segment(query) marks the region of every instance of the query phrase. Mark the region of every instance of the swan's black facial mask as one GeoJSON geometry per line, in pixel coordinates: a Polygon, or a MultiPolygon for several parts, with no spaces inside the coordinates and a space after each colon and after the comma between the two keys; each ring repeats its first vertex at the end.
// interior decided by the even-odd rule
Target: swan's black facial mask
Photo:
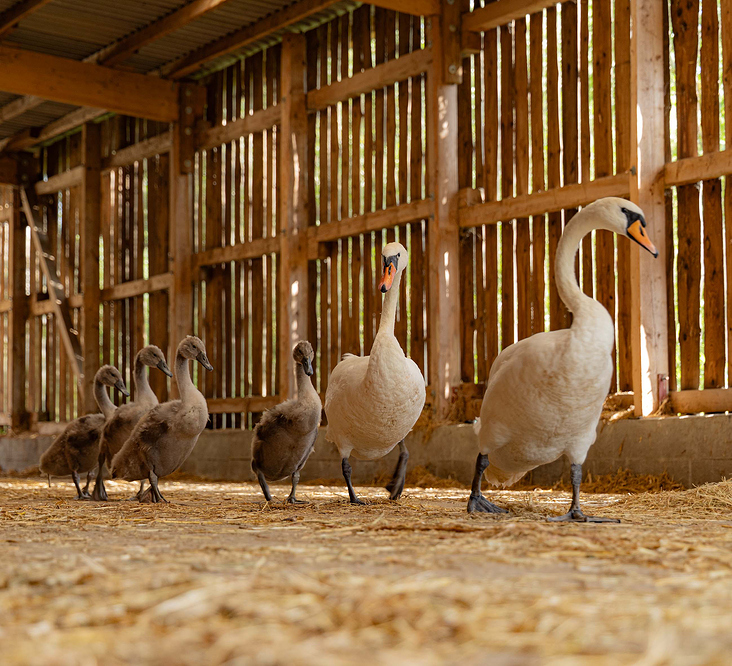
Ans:
{"type": "Polygon", "coordinates": [[[658,257],[658,251],[646,233],[646,222],[643,215],[625,208],[620,209],[626,215],[627,223],[626,232],[628,236],[642,247],[651,253],[654,257],[658,257]]]}
{"type": "Polygon", "coordinates": [[[379,284],[379,289],[382,293],[386,293],[391,287],[398,268],[398,262],[399,258],[398,254],[393,256],[387,257],[382,256],[384,271],[382,279],[379,284]]]}

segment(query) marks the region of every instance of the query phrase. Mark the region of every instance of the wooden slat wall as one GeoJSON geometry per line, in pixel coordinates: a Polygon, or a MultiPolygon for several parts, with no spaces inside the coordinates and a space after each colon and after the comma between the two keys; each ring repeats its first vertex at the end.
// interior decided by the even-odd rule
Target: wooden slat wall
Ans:
{"type": "MultiPolygon", "coordinates": [[[[11,301],[10,261],[11,255],[10,244],[10,226],[12,222],[10,218],[13,204],[13,189],[8,186],[0,186],[0,303],[11,301]]],[[[5,421],[9,422],[11,413],[10,344],[10,321],[8,311],[0,312],[0,413],[5,421]]]]}
{"type": "MultiPolygon", "coordinates": [[[[563,3],[482,34],[482,55],[464,59],[463,66],[466,77],[459,89],[460,188],[482,187],[484,200],[490,201],[564,186],[626,171],[630,156],[630,110],[624,90],[629,86],[630,0],[581,0],[577,3],[563,3]],[[590,15],[596,25],[612,26],[612,30],[589,32],[590,15]],[[625,152],[614,161],[618,146],[625,152]]],[[[572,319],[559,299],[554,280],[554,255],[563,228],[577,210],[567,210],[531,219],[502,220],[464,231],[462,239],[461,270],[463,321],[462,381],[484,383],[497,352],[514,342],[544,329],[555,330],[569,325],[572,319]]],[[[585,239],[578,257],[578,279],[587,293],[600,299],[617,321],[618,355],[613,390],[630,389],[630,312],[628,275],[617,274],[614,240],[607,232],[585,239]],[[624,311],[618,316],[617,304],[622,303],[624,311]]],[[[627,266],[629,247],[618,252],[618,265],[627,266]]]]}

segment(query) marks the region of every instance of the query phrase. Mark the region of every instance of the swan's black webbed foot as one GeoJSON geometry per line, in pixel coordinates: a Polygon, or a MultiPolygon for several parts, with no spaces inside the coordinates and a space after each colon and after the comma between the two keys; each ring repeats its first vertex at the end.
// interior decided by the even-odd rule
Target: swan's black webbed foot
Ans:
{"type": "Polygon", "coordinates": [[[398,461],[391,481],[387,484],[386,488],[390,493],[390,500],[397,500],[401,497],[405,484],[406,473],[409,454],[404,442],[404,440],[399,442],[400,453],[398,461]]]}
{"type": "Polygon", "coordinates": [[[573,490],[573,494],[572,503],[569,511],[565,515],[548,517],[547,520],[551,522],[570,522],[593,523],[621,523],[619,519],[592,516],[585,515],[580,508],[580,486],[582,478],[582,469],[581,464],[571,463],[571,479],[573,490]]]}
{"type": "Polygon", "coordinates": [[[471,493],[467,507],[467,512],[472,513],[477,512],[495,514],[508,513],[507,510],[494,504],[489,501],[481,494],[477,494],[471,493]]]}

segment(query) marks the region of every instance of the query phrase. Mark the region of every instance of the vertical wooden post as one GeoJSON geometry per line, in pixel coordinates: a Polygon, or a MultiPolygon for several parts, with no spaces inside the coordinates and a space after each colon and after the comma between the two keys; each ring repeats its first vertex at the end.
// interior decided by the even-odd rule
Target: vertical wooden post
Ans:
{"type": "Polygon", "coordinates": [[[434,216],[428,227],[428,257],[429,285],[432,290],[429,300],[429,383],[432,388],[431,399],[439,417],[448,413],[453,390],[458,387],[460,380],[460,359],[459,236],[457,200],[458,184],[458,86],[453,82],[446,82],[444,75],[444,55],[453,51],[445,45],[444,38],[454,39],[456,34],[441,29],[441,16],[430,16],[427,21],[427,43],[433,52],[433,60],[427,75],[426,109],[427,127],[427,169],[428,193],[434,201],[434,216]]]}
{"type": "Polygon", "coordinates": [[[96,411],[93,387],[94,377],[100,362],[99,343],[100,316],[99,253],[101,198],[101,125],[87,122],[82,129],[82,161],[84,172],[81,188],[82,196],[80,227],[82,231],[82,240],[81,279],[83,294],[83,306],[81,314],[83,361],[83,372],[80,389],[82,401],[81,412],[88,413],[96,411]]]}
{"type": "Polygon", "coordinates": [[[666,247],[664,187],[662,173],[665,161],[664,148],[664,112],[663,3],[653,0],[632,0],[631,11],[632,22],[631,61],[631,199],[643,209],[646,218],[648,234],[658,249],[660,256],[656,259],[634,246],[631,255],[632,348],[633,386],[635,397],[635,410],[637,415],[648,415],[656,408],[667,392],[668,360],[666,265],[666,253],[671,249],[666,247]]]}
{"type": "Polygon", "coordinates": [[[298,34],[288,33],[283,36],[281,59],[281,96],[282,112],[279,164],[280,217],[281,221],[279,265],[280,269],[280,292],[278,296],[279,322],[278,346],[281,398],[294,396],[295,384],[292,353],[293,346],[308,333],[308,294],[307,227],[308,213],[307,188],[308,180],[307,155],[308,127],[305,91],[306,79],[306,38],[298,34]]]}
{"type": "MultiPolygon", "coordinates": [[[[26,278],[26,230],[27,224],[25,216],[21,214],[22,208],[19,189],[14,188],[13,195],[11,224],[9,226],[9,269],[9,291],[12,301],[12,308],[10,316],[10,340],[9,375],[11,379],[11,426],[16,431],[29,429],[30,420],[26,405],[26,322],[28,315],[28,299],[25,292],[26,278]]],[[[22,186],[33,181],[30,171],[21,164],[20,175],[22,186]]]]}

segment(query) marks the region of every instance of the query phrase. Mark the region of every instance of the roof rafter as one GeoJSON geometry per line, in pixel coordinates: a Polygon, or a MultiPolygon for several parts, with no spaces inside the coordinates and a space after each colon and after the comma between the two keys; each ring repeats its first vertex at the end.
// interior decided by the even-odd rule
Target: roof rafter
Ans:
{"type": "Polygon", "coordinates": [[[53,0],[24,0],[12,6],[0,15],[0,39],[5,37],[16,28],[19,22],[53,0]]]}

